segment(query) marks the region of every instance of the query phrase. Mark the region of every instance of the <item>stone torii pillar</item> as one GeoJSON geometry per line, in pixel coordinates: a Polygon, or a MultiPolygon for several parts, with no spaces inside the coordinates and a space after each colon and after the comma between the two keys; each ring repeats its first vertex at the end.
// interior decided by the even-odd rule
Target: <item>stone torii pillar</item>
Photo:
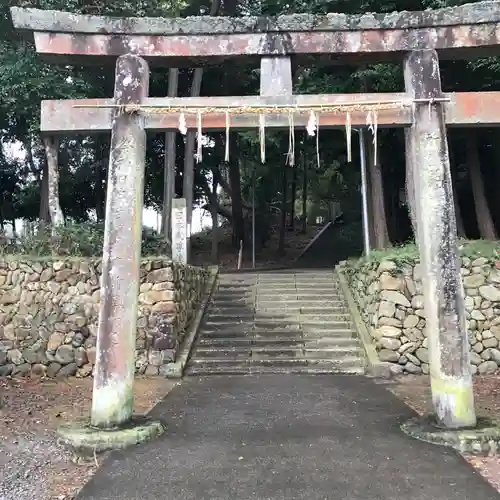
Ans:
{"type": "Polygon", "coordinates": [[[409,53],[404,62],[404,74],[406,90],[411,97],[415,99],[413,125],[406,131],[407,161],[412,170],[417,222],[417,242],[419,247],[423,278],[425,315],[430,357],[430,376],[433,401],[438,425],[450,429],[474,427],[476,423],[464,302],[464,293],[458,254],[456,224],[444,113],[442,97],[438,56],[435,50],[417,50],[409,53]],[[428,100],[419,103],[418,99],[428,100]],[[428,99],[437,99],[434,103],[428,99]]]}
{"type": "Polygon", "coordinates": [[[127,111],[125,105],[140,105],[148,96],[149,70],[147,62],[138,56],[127,54],[118,58],[116,68],[110,161],[109,166],[102,268],[102,274],[96,360],[90,427],[61,428],[60,434],[64,441],[75,448],[100,451],[112,448],[119,448],[149,439],[164,430],[159,422],[148,422],[135,425],[132,419],[133,407],[133,389],[135,366],[136,318],[137,320],[142,230],[142,217],[146,147],[145,119],[141,112],[127,111]]]}

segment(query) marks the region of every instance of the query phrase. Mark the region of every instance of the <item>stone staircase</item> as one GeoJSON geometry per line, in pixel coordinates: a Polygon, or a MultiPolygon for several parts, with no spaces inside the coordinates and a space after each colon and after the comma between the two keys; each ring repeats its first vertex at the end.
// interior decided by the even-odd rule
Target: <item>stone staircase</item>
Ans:
{"type": "Polygon", "coordinates": [[[295,270],[252,273],[224,274],[219,277],[218,287],[206,312],[197,341],[186,368],[186,375],[274,373],[346,373],[359,374],[364,373],[364,354],[354,329],[342,292],[332,271],[295,270]]]}

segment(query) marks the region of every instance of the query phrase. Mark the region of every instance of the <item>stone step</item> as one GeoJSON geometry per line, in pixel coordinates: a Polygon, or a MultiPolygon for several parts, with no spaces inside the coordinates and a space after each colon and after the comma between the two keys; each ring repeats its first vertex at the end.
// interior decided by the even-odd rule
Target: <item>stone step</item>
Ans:
{"type": "Polygon", "coordinates": [[[339,300],[332,300],[328,301],[324,300],[304,300],[300,301],[296,300],[284,301],[257,301],[256,307],[261,308],[276,310],[287,308],[312,309],[321,308],[333,308],[340,307],[345,308],[347,307],[346,303],[342,300],[338,299],[339,300]]]}
{"type": "Polygon", "coordinates": [[[235,313],[229,314],[220,314],[216,312],[212,311],[208,312],[207,320],[206,324],[216,324],[220,323],[225,324],[229,323],[230,324],[235,323],[237,324],[243,322],[252,322],[255,318],[255,312],[251,310],[244,311],[239,311],[235,313]]]}
{"type": "Polygon", "coordinates": [[[340,291],[340,287],[333,283],[303,283],[292,282],[279,284],[274,283],[270,284],[266,284],[258,283],[254,286],[258,291],[262,291],[266,290],[279,292],[284,290],[293,289],[304,290],[305,293],[307,293],[318,290],[331,291],[340,291]]]}
{"type": "Polygon", "coordinates": [[[344,301],[344,297],[340,294],[334,293],[324,293],[320,295],[310,294],[272,294],[274,295],[258,293],[255,299],[258,303],[263,303],[278,302],[276,303],[291,301],[317,302],[318,301],[344,301]]]}
{"type": "Polygon", "coordinates": [[[201,337],[210,337],[214,338],[251,336],[258,337],[281,337],[298,336],[306,338],[330,338],[334,339],[344,337],[353,337],[356,335],[354,330],[348,327],[338,328],[334,328],[323,325],[324,327],[317,328],[310,326],[304,329],[299,327],[299,325],[290,325],[286,327],[278,325],[275,327],[268,325],[265,327],[256,327],[252,324],[242,323],[241,324],[221,325],[205,325],[201,333],[201,337]]]}
{"type": "Polygon", "coordinates": [[[364,361],[362,356],[347,356],[336,359],[330,359],[326,357],[311,359],[306,359],[303,357],[291,358],[293,357],[268,357],[255,359],[248,357],[235,358],[227,357],[213,357],[199,358],[193,357],[189,360],[188,364],[192,366],[219,366],[230,367],[235,364],[240,365],[284,367],[288,366],[299,367],[305,367],[311,365],[320,365],[334,368],[346,366],[350,367],[357,366],[363,366],[364,361]]]}
{"type": "Polygon", "coordinates": [[[303,316],[316,315],[325,315],[323,314],[351,316],[349,315],[347,306],[343,307],[339,306],[333,307],[300,307],[299,302],[296,306],[288,307],[288,306],[276,308],[260,307],[256,309],[250,304],[246,307],[242,305],[230,307],[231,306],[217,307],[211,306],[208,310],[208,315],[226,316],[230,318],[241,316],[250,316],[256,313],[268,316],[273,315],[287,314],[285,315],[294,314],[303,316]]]}
{"type": "Polygon", "coordinates": [[[247,286],[237,286],[239,287],[224,285],[219,285],[216,293],[233,294],[243,294],[252,293],[255,291],[255,287],[246,285],[247,286]]]}
{"type": "MultiPolygon", "coordinates": [[[[217,339],[201,339],[195,350],[202,349],[211,349],[215,350],[220,349],[256,349],[260,348],[293,349],[303,349],[306,345],[306,343],[301,338],[292,338],[288,338],[278,339],[277,338],[263,339],[245,338],[247,339],[229,339],[225,338],[217,339]]],[[[346,344],[344,345],[348,346],[351,344],[346,344]]],[[[312,346],[314,344],[307,344],[312,346]]]]}
{"type": "Polygon", "coordinates": [[[188,366],[185,373],[186,376],[197,376],[238,375],[246,375],[279,374],[321,375],[335,374],[356,375],[363,375],[366,371],[361,367],[353,367],[335,368],[319,366],[312,366],[296,368],[297,367],[259,367],[247,366],[221,367],[204,367],[188,366]]]}
{"type": "Polygon", "coordinates": [[[304,332],[311,331],[319,331],[326,330],[330,331],[335,330],[350,330],[352,326],[352,320],[346,320],[344,321],[330,321],[326,322],[306,321],[301,321],[301,327],[304,332]]]}
{"type": "Polygon", "coordinates": [[[232,308],[236,308],[240,307],[244,308],[248,305],[254,305],[254,300],[239,299],[235,300],[235,299],[227,299],[222,300],[218,297],[214,297],[209,303],[210,307],[221,308],[219,307],[232,308]]]}
{"type": "Polygon", "coordinates": [[[213,359],[209,362],[201,363],[194,363],[190,361],[187,366],[186,375],[198,375],[221,374],[229,375],[234,374],[280,373],[294,373],[299,374],[318,373],[341,373],[364,374],[364,369],[363,360],[360,358],[347,359],[335,362],[327,360],[315,360],[314,362],[302,360],[300,362],[287,360],[279,362],[276,360],[270,360],[248,361],[244,362],[237,360],[231,361],[223,359],[219,360],[213,359]]]}
{"type": "Polygon", "coordinates": [[[343,318],[345,315],[340,316],[332,315],[294,315],[285,313],[282,317],[271,316],[267,317],[261,316],[256,316],[252,321],[245,317],[240,319],[233,317],[209,315],[206,319],[205,326],[210,327],[238,325],[244,323],[252,323],[256,328],[271,327],[278,326],[282,324],[287,325],[295,325],[300,326],[305,329],[328,329],[349,328],[352,320],[343,318]]]}
{"type": "Polygon", "coordinates": [[[212,299],[187,368],[188,375],[224,374],[283,373],[351,373],[360,374],[364,372],[364,356],[352,325],[351,317],[343,294],[333,273],[324,271],[310,272],[283,271],[279,272],[220,276],[217,291],[212,299]]]}
{"type": "Polygon", "coordinates": [[[294,313],[303,315],[316,314],[330,314],[349,315],[347,306],[342,306],[338,305],[333,307],[300,307],[300,303],[297,303],[297,306],[287,306],[276,308],[263,307],[259,307],[256,312],[270,315],[273,314],[279,314],[284,312],[289,313],[294,313]]]}
{"type": "Polygon", "coordinates": [[[280,346],[274,347],[266,344],[260,347],[255,345],[223,347],[205,346],[198,346],[193,353],[192,357],[198,359],[218,357],[250,357],[253,359],[257,359],[261,357],[274,357],[279,358],[284,357],[307,358],[328,358],[348,356],[360,356],[362,353],[358,345],[350,346],[338,346],[314,348],[303,346],[292,347],[288,346],[280,346]]]}
{"type": "Polygon", "coordinates": [[[239,324],[233,324],[225,325],[221,324],[217,325],[209,325],[205,324],[201,334],[209,336],[220,336],[225,333],[230,337],[242,333],[256,335],[263,334],[261,335],[288,336],[302,335],[302,331],[298,325],[282,326],[278,324],[274,325],[268,325],[265,327],[255,327],[255,325],[248,323],[243,323],[239,324]]]}
{"type": "Polygon", "coordinates": [[[352,336],[338,337],[320,337],[316,339],[299,337],[252,337],[246,336],[244,337],[221,337],[217,338],[201,337],[198,342],[199,346],[207,347],[209,346],[226,348],[244,346],[257,346],[262,345],[272,347],[305,347],[312,348],[324,346],[327,347],[331,346],[342,347],[342,346],[354,348],[358,347],[358,340],[352,336]]]}
{"type": "Polygon", "coordinates": [[[338,283],[338,279],[332,274],[328,273],[314,273],[305,275],[295,274],[296,275],[267,276],[261,275],[256,278],[257,283],[277,283],[293,281],[296,282],[304,282],[309,284],[322,281],[326,281],[336,283],[338,283]]]}
{"type": "Polygon", "coordinates": [[[326,311],[315,312],[283,309],[279,312],[259,309],[255,311],[248,309],[239,309],[235,311],[223,311],[210,309],[208,313],[207,320],[208,323],[240,323],[244,321],[268,321],[272,323],[287,322],[291,321],[299,323],[303,322],[310,323],[314,323],[319,322],[323,323],[332,322],[336,323],[341,322],[350,321],[350,315],[345,312],[339,312],[326,310],[326,311]]]}

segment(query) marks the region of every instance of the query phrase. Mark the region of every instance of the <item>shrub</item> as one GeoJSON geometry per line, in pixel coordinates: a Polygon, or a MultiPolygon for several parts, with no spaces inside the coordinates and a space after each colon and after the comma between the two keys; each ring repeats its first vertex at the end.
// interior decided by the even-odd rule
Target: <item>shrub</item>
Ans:
{"type": "MultiPolygon", "coordinates": [[[[32,256],[52,256],[101,257],[104,237],[104,223],[97,223],[87,222],[85,223],[73,223],[58,227],[53,235],[50,227],[41,226],[31,233],[11,239],[4,237],[0,238],[0,254],[12,254],[32,256]]],[[[169,244],[155,231],[148,228],[142,231],[142,256],[167,256],[171,254],[169,244]]]]}

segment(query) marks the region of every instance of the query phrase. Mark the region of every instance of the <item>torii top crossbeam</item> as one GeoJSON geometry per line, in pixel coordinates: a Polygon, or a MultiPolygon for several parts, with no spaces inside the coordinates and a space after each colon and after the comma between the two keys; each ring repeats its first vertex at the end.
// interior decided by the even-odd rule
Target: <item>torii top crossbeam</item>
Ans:
{"type": "Polygon", "coordinates": [[[126,53],[134,53],[157,63],[178,66],[191,66],[207,57],[214,63],[233,56],[328,55],[354,56],[360,62],[366,54],[372,62],[389,57],[397,57],[410,50],[437,49],[442,57],[464,57],[500,54],[500,1],[487,1],[454,7],[418,12],[397,12],[385,14],[346,15],[342,14],[315,15],[303,14],[282,16],[274,18],[249,16],[240,18],[218,17],[162,18],[118,18],[71,14],[63,12],[16,8],[10,8],[14,26],[34,37],[37,51],[44,56],[62,62],[90,63],[98,55],[101,62],[104,56],[116,57],[126,53]]]}

